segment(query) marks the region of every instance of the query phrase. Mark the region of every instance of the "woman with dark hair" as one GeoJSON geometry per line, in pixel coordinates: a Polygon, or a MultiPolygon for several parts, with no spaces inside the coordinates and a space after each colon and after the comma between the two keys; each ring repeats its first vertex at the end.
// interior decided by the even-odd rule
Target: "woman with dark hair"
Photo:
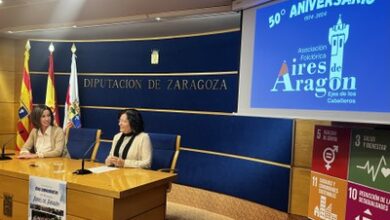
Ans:
{"type": "Polygon", "coordinates": [[[114,136],[110,153],[105,161],[106,165],[120,167],[127,167],[150,168],[151,164],[152,151],[152,147],[150,139],[148,134],[144,132],[143,120],[140,112],[134,109],[127,109],[120,112],[119,117],[119,124],[120,132],[114,136]]]}
{"type": "Polygon", "coordinates": [[[23,159],[53,157],[60,157],[63,153],[65,142],[64,133],[61,127],[54,126],[54,119],[52,110],[48,106],[44,105],[37,105],[31,113],[30,118],[34,127],[31,132],[27,140],[23,146],[18,157],[19,158],[23,159]]]}

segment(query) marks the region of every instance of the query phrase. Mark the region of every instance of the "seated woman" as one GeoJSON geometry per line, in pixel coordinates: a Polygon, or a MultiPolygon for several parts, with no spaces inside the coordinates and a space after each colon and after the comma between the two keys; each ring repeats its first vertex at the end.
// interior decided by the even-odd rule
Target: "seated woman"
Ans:
{"type": "Polygon", "coordinates": [[[48,106],[44,105],[37,105],[33,110],[30,116],[32,123],[34,127],[31,132],[27,140],[21,150],[18,158],[23,159],[53,157],[60,157],[63,153],[65,142],[64,132],[63,132],[62,128],[53,125],[54,119],[52,110],[48,106]]]}
{"type": "Polygon", "coordinates": [[[143,132],[144,130],[144,125],[143,120],[141,114],[137,110],[133,109],[127,109],[120,112],[119,117],[119,123],[120,133],[116,134],[113,139],[111,150],[109,155],[105,161],[106,165],[110,166],[123,167],[151,168],[152,147],[150,139],[148,134],[143,132]]]}

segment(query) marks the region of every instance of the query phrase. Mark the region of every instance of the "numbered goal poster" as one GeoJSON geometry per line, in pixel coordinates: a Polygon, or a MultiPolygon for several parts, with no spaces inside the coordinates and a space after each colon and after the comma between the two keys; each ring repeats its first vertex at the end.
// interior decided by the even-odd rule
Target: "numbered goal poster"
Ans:
{"type": "Polygon", "coordinates": [[[353,129],[351,143],[351,153],[349,167],[349,181],[357,183],[388,192],[390,192],[390,131],[385,130],[365,129],[353,129]]]}
{"type": "Polygon", "coordinates": [[[343,179],[347,179],[349,153],[350,147],[350,139],[351,129],[347,128],[334,127],[328,126],[316,126],[313,146],[312,169],[314,171],[329,175],[343,179]]]}
{"type": "Polygon", "coordinates": [[[390,219],[390,194],[382,191],[377,190],[357,184],[349,182],[348,185],[347,210],[346,220],[381,220],[390,219]]]}
{"type": "Polygon", "coordinates": [[[342,220],[345,218],[346,208],[346,199],[347,181],[338,178],[325,175],[312,171],[311,174],[310,195],[309,199],[308,216],[309,218],[317,220],[322,220],[327,219],[338,220],[338,219],[342,220]]]}

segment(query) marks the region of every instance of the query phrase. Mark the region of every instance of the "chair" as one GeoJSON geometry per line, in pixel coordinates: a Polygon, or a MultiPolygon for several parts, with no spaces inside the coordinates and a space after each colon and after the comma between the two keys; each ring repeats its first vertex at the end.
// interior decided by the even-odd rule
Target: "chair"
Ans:
{"type": "Polygon", "coordinates": [[[80,128],[66,128],[66,146],[69,154],[72,159],[81,159],[85,156],[86,159],[94,160],[100,143],[100,139],[101,131],[100,129],[80,128]],[[93,143],[93,149],[89,149],[93,143]]]}
{"type": "Polygon", "coordinates": [[[105,163],[105,160],[109,154],[111,149],[112,143],[112,141],[101,141],[101,142],[98,148],[95,159],[96,162],[105,163]]]}
{"type": "Polygon", "coordinates": [[[149,133],[149,137],[150,137],[153,148],[152,162],[151,167],[152,170],[159,170],[172,173],[176,171],[175,170],[177,159],[179,155],[180,148],[181,136],[179,135],[168,134],[156,133],[149,133]]]}

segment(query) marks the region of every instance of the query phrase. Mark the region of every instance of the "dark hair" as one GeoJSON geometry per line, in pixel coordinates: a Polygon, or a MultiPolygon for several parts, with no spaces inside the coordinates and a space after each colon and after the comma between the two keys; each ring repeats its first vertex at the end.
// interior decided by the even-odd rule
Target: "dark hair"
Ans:
{"type": "Polygon", "coordinates": [[[119,113],[118,118],[119,118],[124,114],[126,114],[133,133],[136,134],[138,134],[144,131],[144,124],[142,116],[138,110],[134,109],[124,109],[119,113]]]}
{"type": "Polygon", "coordinates": [[[53,112],[52,111],[48,106],[41,104],[36,106],[35,106],[32,111],[30,117],[33,125],[36,129],[40,129],[41,128],[41,124],[40,120],[45,110],[48,110],[50,114],[51,118],[51,120],[50,125],[53,126],[54,122],[53,112]]]}

